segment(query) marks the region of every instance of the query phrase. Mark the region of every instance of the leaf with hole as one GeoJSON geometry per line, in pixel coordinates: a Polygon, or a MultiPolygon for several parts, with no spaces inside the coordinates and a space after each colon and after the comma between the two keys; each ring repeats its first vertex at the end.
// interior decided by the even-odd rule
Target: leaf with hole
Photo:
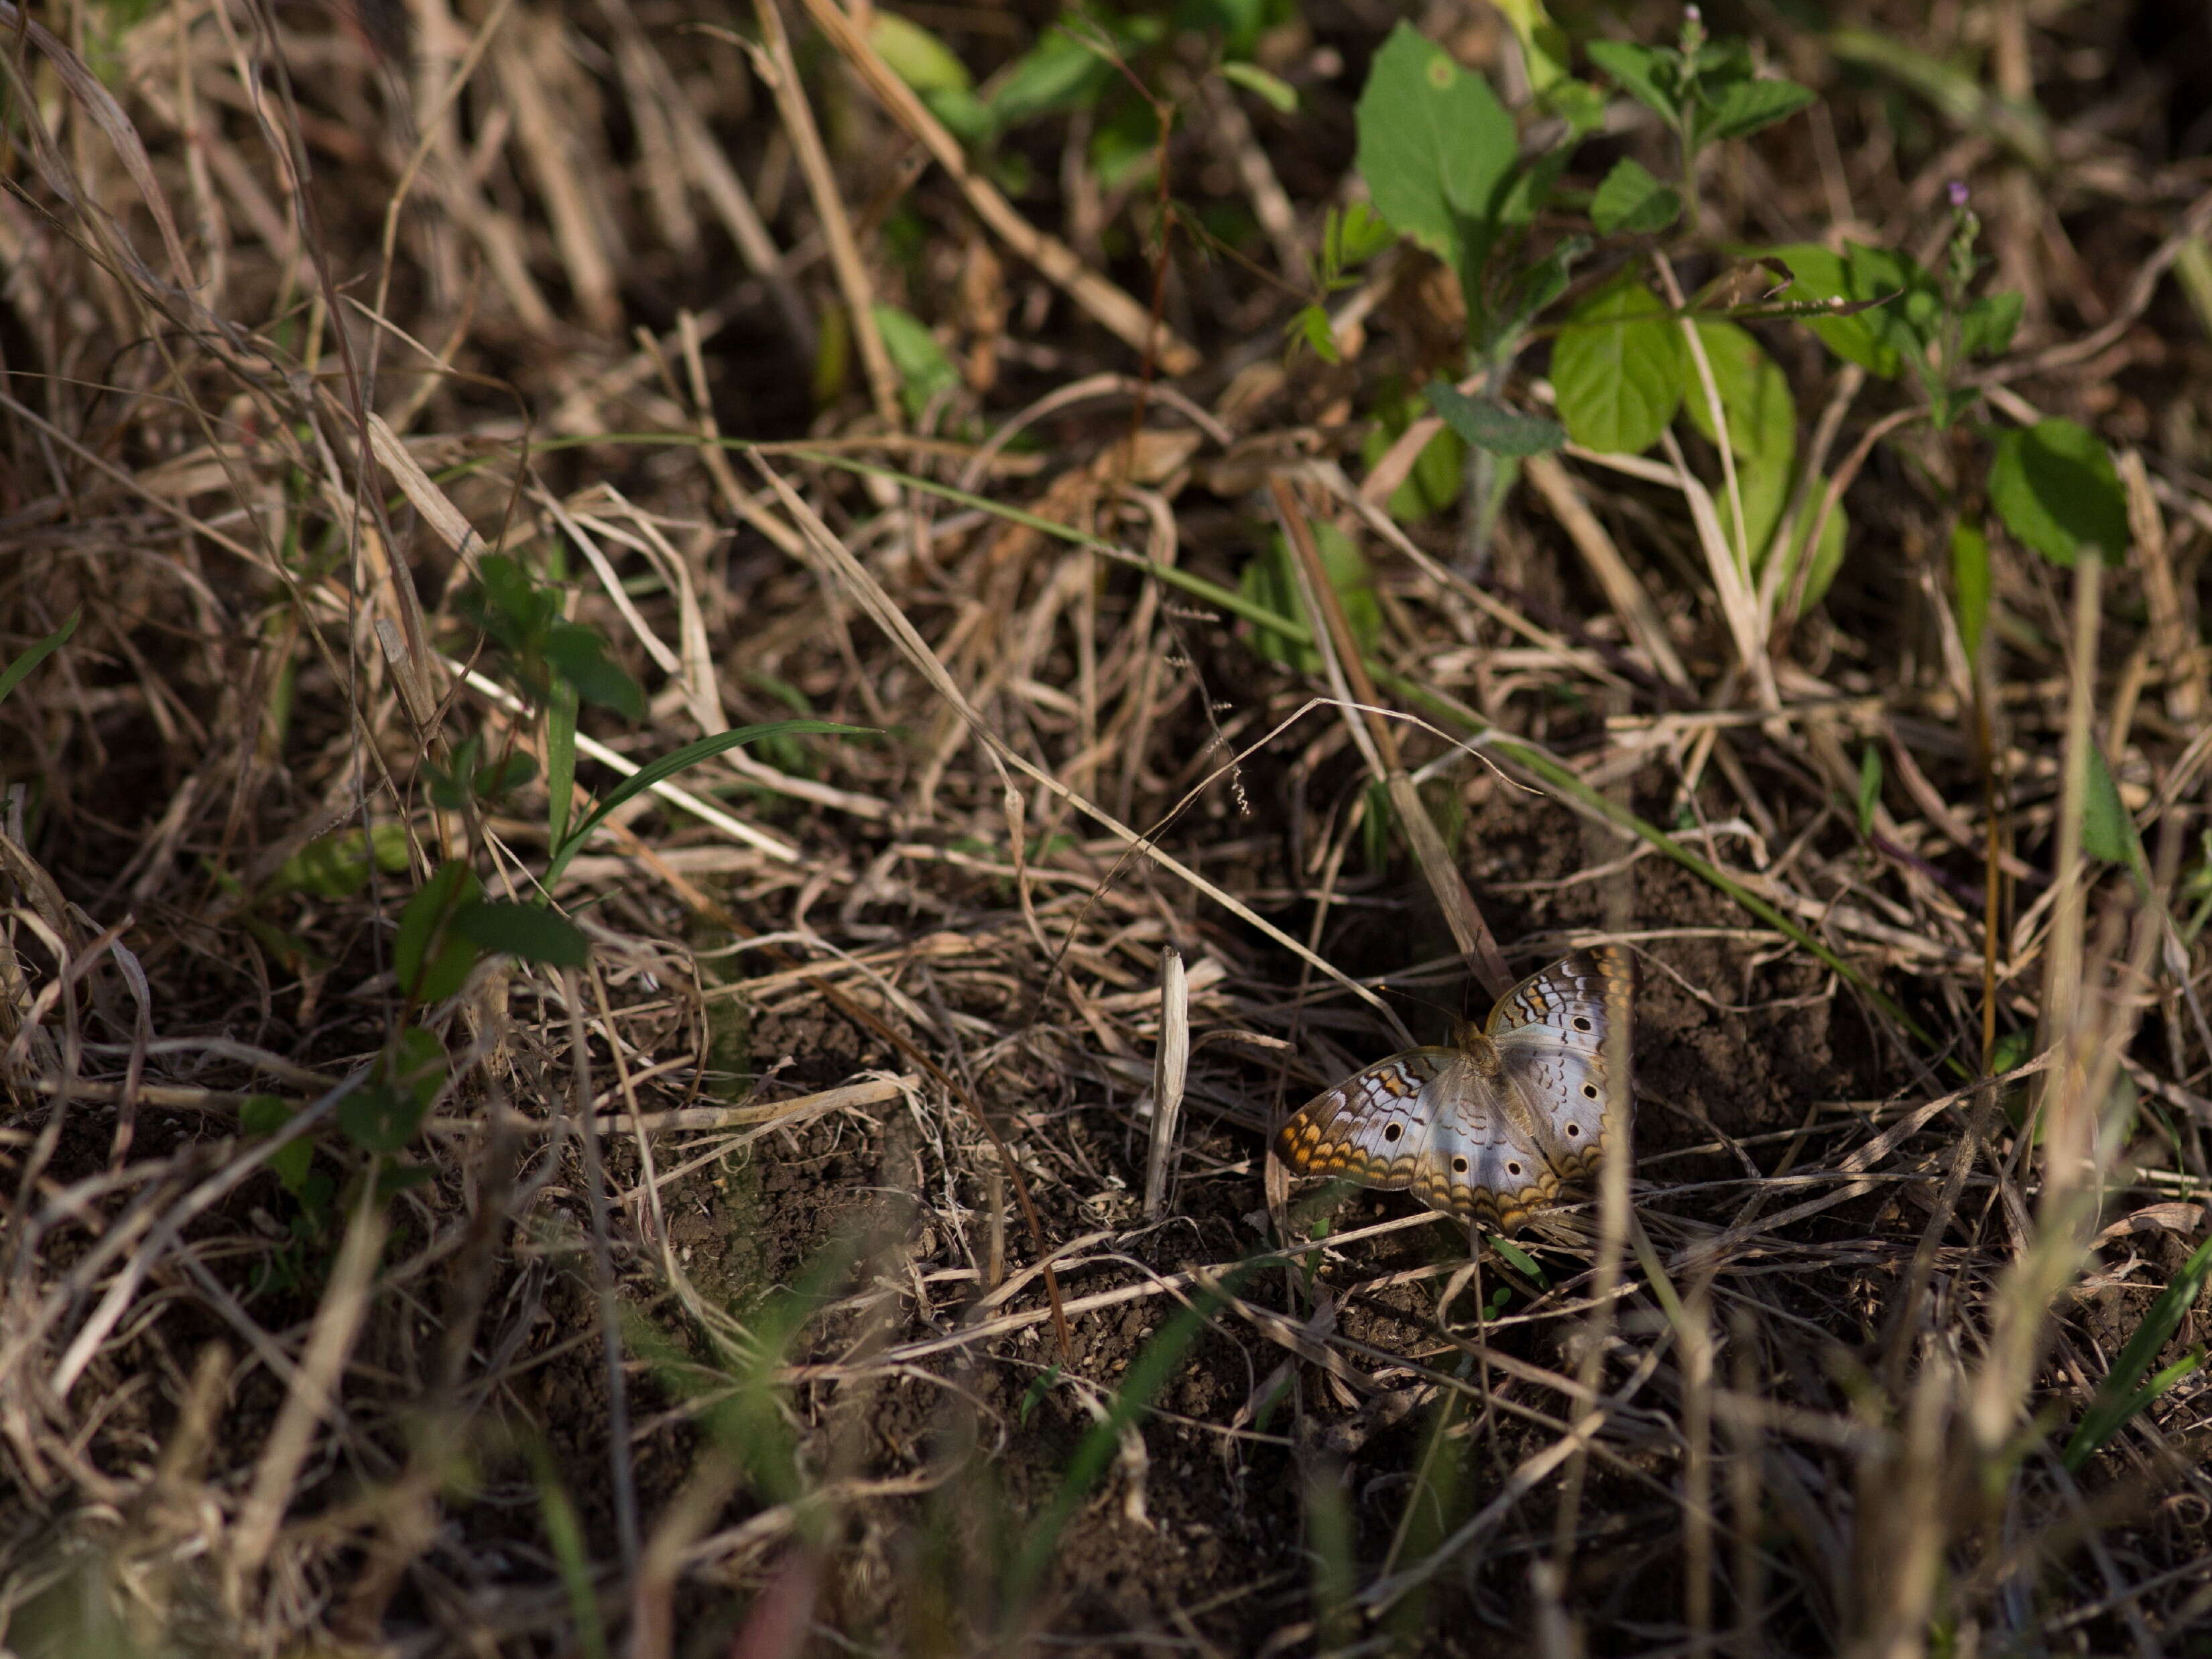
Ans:
{"type": "Polygon", "coordinates": [[[2107,450],[2092,432],[2069,420],[2050,417],[2031,428],[2007,430],[1998,440],[1988,483],[1990,500],[2011,535],[2055,563],[2071,567],[2085,547],[2097,547],[2109,562],[2124,556],[2130,542],[2125,497],[2107,450]]]}
{"type": "Polygon", "coordinates": [[[1357,108],[1357,162],[1377,210],[1397,229],[1446,262],[1465,282],[1486,250],[1500,193],[1512,173],[1519,153],[1514,123],[1484,79],[1463,70],[1440,49],[1401,20],[1376,56],[1357,108]]]}
{"type": "Polygon", "coordinates": [[[1601,453],[1638,454],[1656,442],[1680,404],[1684,391],[1685,366],[1678,328],[1662,303],[1632,276],[1626,276],[1588,298],[1562,327],[1553,349],[1551,375],[1561,421],[1572,441],[1601,453]]]}

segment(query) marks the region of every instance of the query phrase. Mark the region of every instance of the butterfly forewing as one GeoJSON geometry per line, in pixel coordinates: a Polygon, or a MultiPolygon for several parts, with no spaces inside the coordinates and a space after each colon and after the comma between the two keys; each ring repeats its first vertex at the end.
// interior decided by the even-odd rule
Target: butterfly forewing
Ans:
{"type": "Polygon", "coordinates": [[[1277,1136],[1276,1151],[1287,1164],[1300,1173],[1340,1176],[1364,1185],[1394,1190],[1412,1185],[1419,1149],[1436,1121],[1434,1103],[1427,1098],[1432,1084],[1457,1057],[1453,1050],[1431,1048],[1406,1051],[1361,1071],[1311,1100],[1285,1123],[1277,1136]]]}

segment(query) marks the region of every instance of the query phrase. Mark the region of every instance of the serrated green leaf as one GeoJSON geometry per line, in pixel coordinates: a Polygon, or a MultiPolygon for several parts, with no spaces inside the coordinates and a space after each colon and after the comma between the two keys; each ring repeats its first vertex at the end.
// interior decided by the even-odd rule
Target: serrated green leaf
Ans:
{"type": "Polygon", "coordinates": [[[2121,560],[2130,544],[2125,497],[2106,447],[2089,430],[2063,418],[2050,418],[2031,428],[2009,429],[1999,437],[1989,482],[1990,501],[2012,536],[2058,565],[2071,567],[2085,547],[2097,546],[2109,562],[2121,560]]]}
{"type": "Polygon", "coordinates": [[[1288,115],[1297,112],[1300,100],[1296,88],[1249,62],[1233,61],[1224,64],[1221,71],[1224,79],[1261,98],[1279,113],[1288,115]]]}
{"type": "Polygon", "coordinates": [[[81,606],[73,611],[60,627],[28,647],[0,671],[0,703],[3,702],[36,667],[71,637],[81,617],[81,606]]]}
{"type": "Polygon", "coordinates": [[[1781,297],[1792,303],[1888,301],[1849,314],[1810,317],[1808,325],[1832,352],[1881,378],[1894,379],[1901,369],[1903,354],[1916,345],[1916,332],[1901,311],[1907,291],[1928,280],[1917,265],[1890,251],[1848,245],[1844,256],[1816,245],[1801,244],[1769,250],[1790,269],[1795,280],[1781,297]]]}
{"type": "Polygon", "coordinates": [[[1468,443],[1496,454],[1521,457],[1548,453],[1561,447],[1566,439],[1565,430],[1556,422],[1515,411],[1495,401],[1471,396],[1440,380],[1426,386],[1425,393],[1431,408],[1468,443]]]}
{"type": "Polygon", "coordinates": [[[1586,300],[1561,330],[1553,349],[1551,375],[1561,421],[1574,441],[1601,453],[1638,454],[1656,442],[1678,409],[1684,390],[1685,366],[1678,328],[1661,302],[1632,276],[1626,276],[1586,300]]]}
{"type": "Polygon", "coordinates": [[[1472,260],[1482,251],[1519,150],[1513,122],[1483,78],[1464,72],[1446,54],[1401,20],[1376,55],[1358,106],[1358,164],[1377,210],[1396,228],[1443,259],[1465,280],[1472,260]]]}
{"type": "Polygon", "coordinates": [[[1601,234],[1653,234],[1668,228],[1680,216],[1680,197],[1634,160],[1625,157],[1616,163],[1594,194],[1590,209],[1592,222],[1601,234]]]}
{"type": "Polygon", "coordinates": [[[1599,40],[1589,42],[1585,49],[1589,59],[1632,96],[1659,114],[1670,128],[1678,123],[1680,108],[1674,82],[1674,68],[1672,54],[1632,42],[1599,40]]]}
{"type": "Polygon", "coordinates": [[[1978,524],[1962,519],[1954,527],[1950,539],[1958,623],[1969,664],[1978,662],[1986,633],[1991,595],[1990,568],[1986,538],[1978,524]]]}
{"type": "Polygon", "coordinates": [[[1785,118],[1813,102],[1816,94],[1808,88],[1782,79],[1755,79],[1735,82],[1726,88],[1700,122],[1701,137],[1711,141],[1744,137],[1785,118]]]}
{"type": "Polygon", "coordinates": [[[546,908],[514,902],[481,900],[461,908],[453,917],[452,927],[462,936],[485,951],[504,952],[528,962],[581,969],[589,960],[589,945],[585,935],[574,923],[546,908]]]}

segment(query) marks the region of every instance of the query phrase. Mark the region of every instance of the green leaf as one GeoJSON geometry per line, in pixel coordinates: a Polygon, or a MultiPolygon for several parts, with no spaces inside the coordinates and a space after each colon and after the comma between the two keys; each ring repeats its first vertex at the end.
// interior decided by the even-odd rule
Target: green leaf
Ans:
{"type": "Polygon", "coordinates": [[[1681,210],[1680,197],[1634,160],[1625,157],[1616,163],[1594,194],[1590,210],[1592,221],[1601,234],[1654,234],[1674,223],[1681,210]]]}
{"type": "MultiPolygon", "coordinates": [[[[1848,515],[1839,501],[1829,516],[1803,584],[1795,615],[1808,613],[1826,593],[1841,564],[1848,535],[1848,515]]],[[[1779,580],[1779,590],[1785,602],[1798,583],[1797,568],[1805,556],[1805,545],[1826,488],[1826,479],[1817,475],[1808,483],[1806,507],[1792,531],[1788,564],[1779,580]]],[[[1746,513],[1757,523],[1755,506],[1747,497],[1746,513]]],[[[1770,545],[1765,557],[1777,557],[1778,550],[1770,545]]]]}
{"type": "Polygon", "coordinates": [[[2152,1303],[2142,1321],[2099,1387],[2078,1428],[2063,1450],[2063,1460],[2069,1470],[2076,1470],[2164,1389],[2196,1370],[2203,1357],[2201,1349],[2144,1382],[2144,1375],[2199,1297],[2212,1270],[2212,1238],[2199,1246],[2152,1303]]]}
{"type": "Polygon", "coordinates": [[[1296,112],[1299,106],[1299,95],[1296,88],[1287,82],[1249,62],[1233,61],[1223,64],[1221,72],[1224,79],[1261,98],[1279,113],[1287,116],[1296,112]]]}
{"type": "Polygon", "coordinates": [[[1983,297],[1968,307],[1960,318],[1960,347],[1967,358],[1999,356],[2008,350],[2023,313],[2024,298],[2019,293],[2007,292],[1983,297]]]}
{"type": "Polygon", "coordinates": [[[873,735],[872,728],[857,728],[820,720],[801,720],[746,726],[709,736],[682,747],[644,766],[616,785],[574,830],[554,842],[555,851],[542,884],[549,893],[567,866],[599,824],[624,803],[669,777],[727,750],[763,738],[803,735],[873,735]]]}
{"type": "Polygon", "coordinates": [[[1987,539],[1978,524],[1962,519],[1953,529],[1951,546],[1958,623],[1969,664],[1978,664],[1986,635],[1991,595],[1991,580],[1987,539]]]}
{"type": "Polygon", "coordinates": [[[356,896],[367,885],[372,857],[376,867],[391,875],[405,872],[409,862],[409,845],[405,826],[396,822],[377,823],[373,836],[365,836],[357,826],[316,838],[286,860],[270,879],[267,890],[271,893],[305,891],[330,900],[356,896]]]}
{"type": "Polygon", "coordinates": [[[30,672],[71,637],[81,617],[81,606],[73,611],[59,629],[34,643],[0,671],[0,702],[3,702],[30,672]]]}
{"type": "Polygon", "coordinates": [[[1549,16],[1542,0],[1498,0],[1498,9],[1504,15],[1519,40],[1530,88],[1540,99],[1568,76],[1571,47],[1565,32],[1549,16]]]}
{"type": "MultiPolygon", "coordinates": [[[[270,1137],[281,1132],[295,1116],[292,1108],[278,1097],[264,1094],[251,1096],[240,1103],[238,1113],[241,1133],[256,1137],[270,1137]]],[[[273,1151],[265,1162],[287,1191],[296,1197],[301,1192],[311,1170],[314,1149],[312,1135],[303,1135],[273,1151]]]]}
{"type": "MultiPolygon", "coordinates": [[[[1749,331],[1729,321],[1699,321],[1698,334],[1726,420],[1747,525],[1747,542],[1755,564],[1761,562],[1788,499],[1794,469],[1797,416],[1788,379],[1749,331]]],[[[1692,363],[1685,362],[1684,404],[1694,426],[1711,443],[1719,441],[1710,404],[1692,363]]],[[[1718,505],[1732,539],[1734,532],[1734,505],[1722,490],[1718,505]]]]}
{"type": "Polygon", "coordinates": [[[1736,82],[1726,88],[1700,125],[1700,137],[1710,141],[1743,137],[1784,119],[1814,101],[1815,93],[1805,87],[1783,79],[1756,79],[1736,82]]]}
{"type": "Polygon", "coordinates": [[[2084,547],[2097,546],[2110,562],[2124,557],[2130,544],[2125,497],[2107,451],[2094,434],[2071,421],[2051,417],[2031,428],[2009,429],[1999,438],[1989,481],[1990,497],[2008,529],[2019,540],[2058,565],[2071,567],[2084,547]]]}
{"type": "Polygon", "coordinates": [[[961,384],[960,374],[931,331],[912,314],[895,306],[879,303],[872,308],[887,351],[902,380],[902,398],[910,418],[919,418],[927,408],[943,395],[957,390],[961,384]]]}
{"type": "MultiPolygon", "coordinates": [[[[1790,269],[1795,280],[1783,297],[1791,302],[1839,302],[1847,306],[1886,300],[1893,305],[1915,282],[1927,280],[1917,267],[1889,251],[1849,245],[1844,256],[1816,245],[1800,244],[1769,250],[1790,269]]],[[[1900,328],[1887,306],[1877,305],[1850,313],[1812,317],[1808,320],[1816,336],[1837,356],[1885,379],[1894,379],[1902,367],[1901,354],[1913,345],[1913,331],[1900,328]]]]}
{"type": "Polygon", "coordinates": [[[935,33],[901,15],[878,8],[874,10],[868,34],[869,43],[889,67],[908,86],[919,93],[972,89],[972,76],[959,58],[935,33]]]}
{"type": "MultiPolygon", "coordinates": [[[[1370,564],[1357,544],[1340,528],[1323,520],[1312,527],[1325,573],[1340,600],[1359,650],[1369,651],[1380,629],[1381,614],[1370,564]]],[[[1306,613],[1287,542],[1279,531],[1271,539],[1268,549],[1247,565],[1240,578],[1239,589],[1247,598],[1280,616],[1304,622],[1318,633],[1321,625],[1306,613]]],[[[1316,648],[1261,626],[1250,637],[1251,647],[1262,659],[1308,674],[1319,672],[1322,662],[1316,648]]]]}
{"type": "Polygon", "coordinates": [[[1498,1236],[1489,1237],[1489,1242],[1500,1256],[1516,1270],[1541,1287],[1548,1287],[1548,1281],[1540,1266],[1533,1257],[1507,1239],[1498,1236]]]}
{"type": "Polygon", "coordinates": [[[1520,457],[1550,453],[1565,442],[1565,431],[1554,421],[1516,412],[1495,401],[1470,396],[1443,381],[1431,382],[1425,391],[1429,404],[1462,439],[1475,447],[1497,454],[1520,457]]]}
{"type": "Polygon", "coordinates": [[[508,953],[527,962],[581,969],[588,962],[589,945],[582,932],[564,917],[536,905],[501,901],[480,901],[465,906],[455,914],[452,925],[460,935],[486,951],[508,953]]]}
{"type": "Polygon", "coordinates": [[[647,714],[643,692],[637,681],[605,656],[605,641],[596,629],[585,624],[562,621],[548,625],[543,653],[562,678],[573,686],[580,700],[613,709],[634,720],[642,720],[647,714]]]}
{"type": "Polygon", "coordinates": [[[1588,58],[1626,91],[1659,114],[1669,128],[1678,125],[1680,106],[1675,94],[1674,68],[1672,53],[1631,42],[1598,40],[1587,43],[1588,58]]]}
{"type": "Polygon", "coordinates": [[[2100,748],[2093,741],[2087,756],[2087,782],[2083,805],[2082,848],[2091,857],[2147,874],[2147,866],[2136,824],[2126,809],[2100,748]]]}
{"type": "Polygon", "coordinates": [[[450,936],[447,929],[453,915],[477,897],[479,884],[466,863],[453,860],[441,864],[409,901],[402,914],[394,949],[395,975],[404,994],[414,1003],[427,1004],[442,1000],[459,988],[477,957],[475,948],[465,940],[450,936]]]}
{"type": "Polygon", "coordinates": [[[1553,349],[1551,374],[1561,422],[1574,441],[1601,453],[1639,454],[1656,441],[1680,404],[1686,376],[1679,331],[1662,304],[1630,274],[1587,299],[1562,329],[1553,349]]]}
{"type": "Polygon", "coordinates": [[[1502,189],[1514,170],[1518,148],[1513,121],[1483,78],[1462,71],[1444,52],[1401,20],[1376,58],[1357,108],[1358,165],[1376,208],[1393,226],[1443,260],[1465,281],[1486,248],[1502,189]]]}
{"type": "Polygon", "coordinates": [[[944,126],[971,150],[985,147],[998,132],[998,121],[991,108],[973,92],[963,88],[944,88],[921,92],[921,100],[944,126]]]}
{"type": "Polygon", "coordinates": [[[1331,209],[1325,221],[1324,258],[1328,274],[1334,276],[1369,260],[1389,248],[1395,239],[1396,232],[1368,203],[1355,201],[1340,210],[1331,209]]]}
{"type": "Polygon", "coordinates": [[[1572,137],[1580,139],[1604,125],[1607,98],[1601,88],[1582,81],[1565,79],[1555,82],[1539,97],[1540,105],[1547,112],[1568,123],[1572,137]]]}
{"type": "Polygon", "coordinates": [[[341,1130],[362,1150],[387,1154],[399,1151],[414,1137],[422,1118],[444,1084],[448,1062],[442,1043],[431,1033],[416,1026],[403,1030],[393,1046],[378,1057],[368,1080],[339,1103],[336,1115],[341,1130]]]}
{"type": "Polygon", "coordinates": [[[1856,796],[1857,826],[1863,838],[1871,837],[1874,829],[1875,815],[1880,803],[1883,776],[1883,767],[1880,754],[1873,744],[1868,743],[1863,750],[1856,796]]]}
{"type": "MultiPolygon", "coordinates": [[[[1033,47],[991,79],[984,100],[1000,125],[1012,128],[1047,114],[1093,104],[1116,73],[1112,64],[1078,37],[1078,33],[1102,27],[1101,14],[1063,13],[1061,22],[1046,31],[1033,47]]],[[[1110,22],[1103,24],[1119,46],[1139,45],[1139,32],[1126,27],[1115,29],[1110,22]]]]}

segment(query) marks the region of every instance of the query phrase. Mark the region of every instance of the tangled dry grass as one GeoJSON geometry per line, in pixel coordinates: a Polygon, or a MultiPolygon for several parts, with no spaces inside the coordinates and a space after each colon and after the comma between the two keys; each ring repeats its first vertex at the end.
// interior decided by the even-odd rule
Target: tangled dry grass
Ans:
{"type": "MultiPolygon", "coordinates": [[[[1341,364],[1284,353],[1327,210],[1350,191],[1350,102],[1392,9],[1311,0],[1266,39],[1264,61],[1305,100],[1281,116],[1174,50],[1145,71],[1178,119],[1158,187],[1097,176],[1084,117],[1039,129],[1011,198],[883,64],[860,8],[363,0],[359,8],[0,6],[7,42],[0,664],[72,629],[0,704],[0,1152],[10,1191],[0,1316],[0,1639],[15,1654],[1103,1652],[2202,1652],[2212,1588],[2200,1314],[2189,1305],[2140,1370],[2182,1373],[2073,1457],[2083,1415],[2206,1231],[2209,675],[2198,605],[2212,523],[2212,187],[2190,8],[1853,3],[1827,36],[1763,5],[1741,19],[1822,101],[1711,170],[1712,246],[1840,237],[1925,248],[1964,179],[2026,325],[1984,386],[1999,422],[2069,415],[2119,454],[2133,545],[2067,573],[1998,539],[1989,678],[1976,682],[1944,593],[1961,451],[1895,426],[1896,394],[1776,331],[1814,446],[1849,467],[1850,554],[1826,601],[1742,657],[1677,467],[1532,460],[1487,529],[1385,511],[1434,426],[1361,450],[1377,404],[1447,357],[1457,297],[1410,251],[1330,301],[1341,364]],[[1485,927],[1516,973],[1599,939],[1643,960],[1633,1169],[1504,1248],[1371,1194],[1320,1212],[1266,1177],[1264,1131],[1314,1089],[1481,1004],[1485,927]],[[580,970],[490,960],[428,1013],[451,1074],[404,1148],[373,1153],[338,1125],[407,1019],[394,930],[441,860],[521,896],[549,870],[544,726],[467,607],[490,554],[538,568],[647,691],[642,720],[585,712],[579,802],[694,738],[798,714],[872,730],[731,749],[620,805],[552,888],[592,947],[580,970]],[[1244,572],[1321,522],[1370,550],[1376,641],[1363,664],[1293,558],[1282,629],[1244,572]],[[1842,52],[1850,31],[1987,58],[1992,92],[1960,105],[1842,52]],[[2145,851],[2139,869],[2082,852],[2093,738],[2145,851]],[[433,787],[466,745],[536,758],[541,781],[456,806],[433,787]],[[918,389],[876,307],[924,319],[957,374],[918,389]]],[[[977,64],[1002,61],[1050,20],[993,9],[913,8],[977,64]]],[[[1511,85],[1512,36],[1486,4],[1438,0],[1424,30],[1511,85]]],[[[1632,5],[1589,32],[1664,33],[1674,15],[1632,5]]]]}

